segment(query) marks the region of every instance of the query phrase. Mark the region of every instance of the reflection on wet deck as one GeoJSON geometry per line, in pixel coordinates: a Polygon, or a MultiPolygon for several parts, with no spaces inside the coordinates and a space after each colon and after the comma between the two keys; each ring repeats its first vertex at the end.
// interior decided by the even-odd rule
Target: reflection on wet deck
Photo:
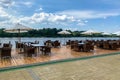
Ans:
{"type": "Polygon", "coordinates": [[[120,50],[120,49],[114,50],[107,50],[103,49],[95,48],[95,50],[90,52],[78,52],[71,50],[72,49],[68,46],[63,46],[59,48],[52,48],[51,53],[50,55],[41,55],[41,52],[37,53],[37,56],[33,55],[32,57],[26,57],[22,54],[18,54],[18,51],[20,50],[14,49],[12,51],[12,58],[10,59],[4,59],[0,60],[0,65],[1,69],[3,67],[15,66],[19,65],[30,64],[34,63],[43,62],[55,60],[65,59],[70,58],[74,58],[86,56],[95,55],[106,54],[115,52],[119,52],[120,50]]]}

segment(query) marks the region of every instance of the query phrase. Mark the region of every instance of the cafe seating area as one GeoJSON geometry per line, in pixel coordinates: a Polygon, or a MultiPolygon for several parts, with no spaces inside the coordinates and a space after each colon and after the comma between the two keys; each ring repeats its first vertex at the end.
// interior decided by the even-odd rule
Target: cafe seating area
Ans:
{"type": "Polygon", "coordinates": [[[84,40],[86,41],[79,40],[81,41],[75,40],[71,40],[73,41],[69,40],[66,42],[67,43],[65,44],[70,46],[72,50],[79,52],[87,52],[94,51],[94,47],[95,47],[108,50],[115,50],[119,48],[120,48],[120,40],[95,40],[97,41],[93,40],[84,40]]]}
{"type": "MultiPolygon", "coordinates": [[[[22,42],[20,43],[16,42],[16,45],[21,44],[21,46],[19,47],[16,46],[16,48],[21,50],[20,53],[24,54],[24,57],[28,57],[37,56],[37,53],[41,52],[42,54],[45,53],[45,54],[50,53],[50,50],[48,52],[48,48],[51,49],[51,48],[47,47],[49,46],[39,44],[39,42],[36,43],[36,41],[34,42],[22,42]]],[[[19,54],[19,53],[18,52],[18,54],[19,54]]]]}
{"type": "Polygon", "coordinates": [[[79,40],[72,41],[68,40],[70,41],[66,42],[67,45],[70,45],[71,49],[78,52],[89,52],[94,50],[94,46],[93,42],[87,41],[77,41],[79,40]]]}
{"type": "MultiPolygon", "coordinates": [[[[15,41],[14,43],[15,47],[14,49],[13,44],[10,43],[12,42],[6,43],[1,43],[0,47],[0,65],[4,65],[1,62],[3,62],[4,63],[8,58],[11,64],[11,62],[18,65],[21,64],[25,64],[29,62],[29,63],[38,62],[43,62],[47,60],[47,61],[52,60],[60,59],[73,58],[84,56],[92,55],[97,54],[101,54],[115,52],[119,52],[120,46],[120,40],[89,40],[68,40],[65,45],[62,45],[61,41],[57,40],[53,41],[51,40],[47,40],[42,43],[38,41],[29,42],[19,42],[15,41]],[[28,62],[23,62],[26,61],[28,62]]],[[[13,65],[12,63],[11,65],[13,65]]]]}
{"type": "MultiPolygon", "coordinates": [[[[16,49],[19,49],[20,53],[24,54],[25,57],[28,57],[37,56],[37,53],[41,53],[41,55],[47,55],[45,54],[50,55],[52,53],[51,50],[53,48],[60,48],[62,46],[59,40],[51,41],[52,40],[47,40],[47,42],[46,40],[42,46],[41,43],[39,41],[29,42],[21,42],[15,41],[16,49]]],[[[78,52],[90,52],[94,51],[94,47],[95,47],[108,50],[115,50],[119,48],[120,48],[120,40],[95,40],[97,41],[93,40],[83,40],[85,41],[79,40],[81,41],[77,40],[69,40],[67,41],[66,42],[66,46],[70,46],[71,50],[78,52]]],[[[11,57],[11,53],[12,45],[9,41],[9,43],[5,43],[1,44],[1,58],[10,57],[11,57]]],[[[19,52],[18,53],[19,55],[19,52]]]]}
{"type": "MultiPolygon", "coordinates": [[[[93,40],[83,40],[85,41],[79,40],[81,41],[77,40],[70,40],[66,41],[66,46],[70,46],[71,50],[78,52],[90,52],[94,51],[94,47],[100,48],[103,49],[111,50],[115,50],[119,48],[120,48],[120,40],[95,40],[97,41],[93,40]]],[[[44,45],[41,45],[39,41],[29,42],[21,42],[15,41],[16,49],[19,49],[21,54],[21,51],[23,55],[24,53],[25,57],[27,57],[37,56],[37,53],[41,53],[41,55],[45,55],[48,54],[48,55],[52,53],[51,50],[53,48],[60,48],[62,46],[59,40],[51,41],[52,40],[48,40],[44,42],[44,45]]],[[[1,58],[7,57],[11,57],[11,53],[12,45],[9,41],[9,43],[5,43],[1,44],[1,58]]],[[[19,52],[18,53],[19,55],[19,52]]]]}
{"type": "Polygon", "coordinates": [[[96,42],[96,46],[99,48],[111,50],[115,50],[119,48],[120,48],[120,40],[106,40],[108,41],[100,40],[101,41],[97,40],[96,42]]]}

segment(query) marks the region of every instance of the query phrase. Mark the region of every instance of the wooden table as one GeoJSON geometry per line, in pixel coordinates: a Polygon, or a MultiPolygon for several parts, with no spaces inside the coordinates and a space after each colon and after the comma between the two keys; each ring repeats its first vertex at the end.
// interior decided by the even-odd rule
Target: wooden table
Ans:
{"type": "Polygon", "coordinates": [[[86,43],[78,43],[79,50],[82,51],[83,51],[84,47],[84,44],[86,43]]]}
{"type": "Polygon", "coordinates": [[[40,52],[40,48],[42,48],[46,45],[36,44],[29,44],[32,46],[36,48],[36,53],[39,53],[40,52]]]}

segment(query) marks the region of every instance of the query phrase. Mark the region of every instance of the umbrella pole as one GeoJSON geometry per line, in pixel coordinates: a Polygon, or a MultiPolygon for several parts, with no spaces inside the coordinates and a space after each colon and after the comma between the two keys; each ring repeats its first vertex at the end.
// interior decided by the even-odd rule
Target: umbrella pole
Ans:
{"type": "Polygon", "coordinates": [[[66,43],[66,34],[63,35],[65,35],[64,40],[64,44],[63,44],[65,47],[66,43]]]}
{"type": "Polygon", "coordinates": [[[20,54],[22,52],[21,45],[21,40],[20,33],[20,29],[18,29],[18,39],[20,40],[18,40],[20,44],[20,54]]]}
{"type": "Polygon", "coordinates": [[[20,33],[20,29],[18,29],[18,41],[21,42],[20,33]]]}

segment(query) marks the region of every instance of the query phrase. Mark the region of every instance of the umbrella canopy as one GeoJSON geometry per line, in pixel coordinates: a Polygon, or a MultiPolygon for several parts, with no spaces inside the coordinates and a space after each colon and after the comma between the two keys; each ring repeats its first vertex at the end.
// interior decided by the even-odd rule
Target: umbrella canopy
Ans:
{"type": "Polygon", "coordinates": [[[63,31],[58,32],[58,34],[71,34],[71,33],[65,30],[63,31]]]}
{"type": "Polygon", "coordinates": [[[32,30],[32,28],[25,26],[21,24],[17,23],[14,27],[7,29],[5,29],[6,32],[11,33],[18,33],[19,41],[20,42],[21,42],[20,33],[26,32],[30,30],[32,30]]]}
{"type": "Polygon", "coordinates": [[[112,33],[117,35],[120,36],[120,31],[114,33],[112,33]]]}
{"type": "Polygon", "coordinates": [[[111,35],[111,33],[103,32],[102,35],[111,35]]]}
{"type": "Polygon", "coordinates": [[[100,33],[100,32],[92,30],[87,30],[89,31],[86,31],[80,34],[82,34],[91,35],[96,33],[100,33]]]}
{"type": "Polygon", "coordinates": [[[11,33],[21,33],[26,32],[30,30],[32,30],[32,28],[25,26],[21,24],[17,23],[15,26],[9,29],[7,29],[4,31],[11,33]]]}

